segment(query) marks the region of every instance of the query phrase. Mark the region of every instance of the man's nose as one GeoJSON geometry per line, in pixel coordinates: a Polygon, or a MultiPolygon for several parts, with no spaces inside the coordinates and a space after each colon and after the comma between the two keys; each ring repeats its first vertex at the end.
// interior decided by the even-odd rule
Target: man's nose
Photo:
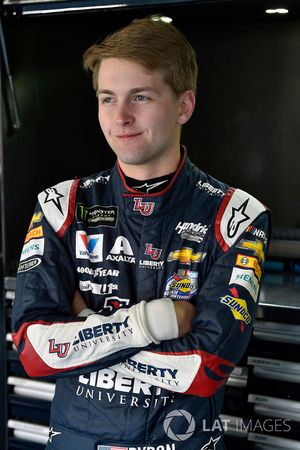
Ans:
{"type": "Polygon", "coordinates": [[[130,107],[127,103],[123,102],[119,104],[117,108],[115,121],[117,125],[122,126],[131,124],[134,120],[134,117],[130,107]]]}

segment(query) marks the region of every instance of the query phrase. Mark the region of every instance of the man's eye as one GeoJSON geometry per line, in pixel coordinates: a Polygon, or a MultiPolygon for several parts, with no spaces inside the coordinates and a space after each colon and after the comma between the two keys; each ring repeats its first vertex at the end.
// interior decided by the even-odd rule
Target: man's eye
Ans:
{"type": "Polygon", "coordinates": [[[101,103],[104,104],[109,104],[113,102],[113,98],[111,97],[102,97],[104,98],[100,98],[101,103]]]}
{"type": "Polygon", "coordinates": [[[149,100],[149,98],[144,95],[138,94],[140,95],[136,95],[134,99],[135,101],[139,102],[143,102],[149,100]]]}

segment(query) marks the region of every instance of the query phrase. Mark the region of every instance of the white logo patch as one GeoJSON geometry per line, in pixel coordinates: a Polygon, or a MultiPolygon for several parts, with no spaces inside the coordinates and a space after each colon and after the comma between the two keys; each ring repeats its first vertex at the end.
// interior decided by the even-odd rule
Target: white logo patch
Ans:
{"type": "MultiPolygon", "coordinates": [[[[227,251],[237,240],[246,229],[255,219],[260,214],[267,209],[256,199],[240,189],[236,189],[233,193],[223,213],[218,212],[216,231],[216,237],[221,246],[224,251],[227,251]],[[220,213],[222,217],[218,217],[220,213]]],[[[223,202],[228,200],[228,196],[225,196],[223,202]]],[[[222,211],[222,203],[219,211],[222,211]]]]}
{"type": "Polygon", "coordinates": [[[21,254],[20,261],[22,261],[30,257],[37,255],[43,255],[44,253],[44,238],[40,238],[42,239],[33,239],[24,245],[21,254]]]}
{"type": "Polygon", "coordinates": [[[257,279],[252,270],[247,270],[234,267],[232,273],[231,278],[229,284],[237,284],[244,287],[250,294],[256,303],[258,294],[259,288],[259,284],[257,279]]]}
{"type": "Polygon", "coordinates": [[[103,234],[87,235],[85,231],[76,231],[76,258],[83,259],[88,259],[92,262],[103,262],[103,234]]]}

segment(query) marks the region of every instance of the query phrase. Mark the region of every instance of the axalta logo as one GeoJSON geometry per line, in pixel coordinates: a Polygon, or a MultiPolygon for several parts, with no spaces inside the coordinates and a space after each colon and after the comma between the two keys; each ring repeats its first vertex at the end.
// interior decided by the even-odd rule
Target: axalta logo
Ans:
{"type": "Polygon", "coordinates": [[[117,335],[128,328],[129,328],[129,316],[127,316],[124,321],[120,322],[109,322],[92,327],[85,328],[79,331],[78,336],[74,341],[72,345],[74,346],[79,344],[80,342],[84,342],[92,339],[96,339],[108,335],[117,335]]]}
{"type": "Polygon", "coordinates": [[[201,223],[179,222],[175,228],[175,231],[180,235],[182,239],[185,239],[197,242],[198,243],[202,242],[209,228],[209,226],[208,225],[204,225],[201,223]]]}
{"type": "Polygon", "coordinates": [[[153,213],[155,205],[155,202],[146,202],[141,200],[143,199],[139,198],[134,198],[134,202],[133,211],[139,211],[142,215],[147,216],[151,215],[153,213]]]}
{"type": "Polygon", "coordinates": [[[198,263],[202,261],[205,257],[206,253],[201,252],[193,253],[193,249],[187,247],[183,247],[183,248],[174,251],[170,253],[167,259],[168,262],[174,261],[178,261],[182,264],[190,265],[192,263],[198,263]]]}

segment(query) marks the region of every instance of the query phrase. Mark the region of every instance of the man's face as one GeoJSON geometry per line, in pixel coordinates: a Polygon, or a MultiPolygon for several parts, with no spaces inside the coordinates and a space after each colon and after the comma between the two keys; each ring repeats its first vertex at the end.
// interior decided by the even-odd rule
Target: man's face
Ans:
{"type": "Polygon", "coordinates": [[[100,66],[98,77],[99,122],[107,141],[115,153],[123,169],[129,166],[147,167],[150,171],[167,160],[175,158],[178,163],[180,131],[180,125],[186,121],[182,119],[180,101],[175,95],[169,85],[165,83],[159,71],[149,72],[140,64],[121,58],[108,58],[103,60],[100,66]]]}

